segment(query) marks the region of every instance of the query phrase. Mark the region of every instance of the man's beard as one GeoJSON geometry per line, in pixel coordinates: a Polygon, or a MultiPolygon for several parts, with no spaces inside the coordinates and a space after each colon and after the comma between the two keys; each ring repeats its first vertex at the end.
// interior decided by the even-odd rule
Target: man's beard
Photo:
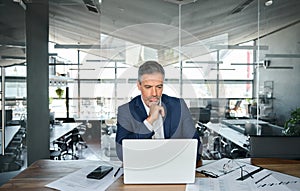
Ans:
{"type": "Polygon", "coordinates": [[[158,96],[150,96],[152,97],[148,97],[147,100],[148,100],[150,105],[153,104],[157,104],[158,105],[160,101],[160,97],[158,96]],[[153,100],[154,97],[155,99],[155,101],[151,101],[153,100]]]}

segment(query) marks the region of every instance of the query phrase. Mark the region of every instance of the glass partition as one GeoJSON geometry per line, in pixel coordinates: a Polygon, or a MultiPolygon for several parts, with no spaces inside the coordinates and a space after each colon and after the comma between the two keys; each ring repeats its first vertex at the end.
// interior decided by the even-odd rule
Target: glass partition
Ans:
{"type": "MultiPolygon", "coordinates": [[[[82,1],[72,0],[64,1],[50,0],[49,5],[49,41],[49,107],[57,118],[72,118],[85,124],[96,122],[97,128],[105,125],[105,121],[116,118],[117,108],[139,94],[136,84],[138,66],[147,60],[157,60],[163,65],[166,71],[166,78],[164,92],[169,95],[184,98],[190,108],[196,122],[199,117],[199,108],[211,105],[213,110],[212,123],[221,123],[225,119],[254,118],[258,121],[262,119],[283,128],[291,110],[299,107],[298,93],[299,69],[297,64],[299,60],[299,14],[297,9],[299,2],[295,0],[286,2],[278,1],[250,1],[238,2],[234,1],[213,3],[197,1],[146,1],[142,0],[122,1],[94,1],[95,5],[89,9],[82,1]],[[63,90],[61,97],[57,93],[57,89],[63,90]],[[282,18],[278,18],[278,12],[283,13],[282,18]]],[[[6,68],[6,98],[10,105],[15,104],[18,109],[26,112],[26,66],[13,66],[6,68]]]]}
{"type": "MultiPolygon", "coordinates": [[[[57,43],[51,51],[59,55],[54,58],[57,64],[61,57],[66,59],[68,55],[68,65],[56,65],[52,66],[53,75],[67,77],[65,85],[57,84],[50,86],[49,91],[51,98],[50,108],[54,111],[56,116],[63,118],[67,117],[67,110],[71,118],[93,124],[91,129],[100,128],[101,133],[92,136],[91,140],[106,140],[101,143],[104,149],[113,145],[107,146],[113,139],[103,130],[110,125],[105,122],[111,119],[116,119],[117,107],[127,102],[140,93],[136,85],[138,67],[146,60],[156,60],[164,66],[166,74],[164,93],[173,96],[184,98],[196,122],[199,118],[200,107],[211,106],[212,112],[211,123],[220,123],[227,118],[233,118],[254,117],[250,113],[249,105],[255,101],[255,66],[257,51],[255,37],[235,45],[228,32],[228,26],[224,26],[226,32],[210,33],[200,37],[191,33],[192,28],[189,18],[193,17],[201,19],[205,15],[201,15],[201,7],[199,2],[182,3],[160,2],[166,6],[171,6],[173,10],[161,17],[169,18],[173,22],[165,22],[163,18],[151,19],[147,22],[130,23],[123,20],[122,14],[127,16],[134,15],[130,6],[122,3],[117,3],[113,6],[107,1],[103,1],[100,6],[103,11],[99,14],[94,15],[99,21],[93,30],[99,34],[97,41],[89,43],[89,49],[71,44],[58,49],[57,43]],[[65,93],[60,99],[54,91],[60,86],[65,92],[68,87],[68,98],[65,93]],[[107,30],[107,22],[114,28],[107,30]],[[64,101],[69,100],[68,108],[64,101]],[[65,53],[61,54],[62,49],[65,53]]],[[[60,30],[58,25],[60,21],[54,17],[50,19],[52,24],[50,30],[60,30]]],[[[195,27],[202,28],[206,27],[201,20],[200,24],[195,24],[195,27]]],[[[207,9],[214,9],[213,4],[207,5],[207,9]]],[[[160,10],[159,6],[155,6],[154,12],[160,10]]],[[[203,28],[199,33],[207,33],[203,28]]],[[[210,30],[215,25],[207,26],[210,30]]],[[[232,17],[233,21],[239,17],[232,17]]],[[[142,16],[147,17],[147,12],[142,16]]],[[[197,22],[196,18],[192,21],[197,22]]],[[[134,11],[142,11],[138,9],[134,11]]]]}

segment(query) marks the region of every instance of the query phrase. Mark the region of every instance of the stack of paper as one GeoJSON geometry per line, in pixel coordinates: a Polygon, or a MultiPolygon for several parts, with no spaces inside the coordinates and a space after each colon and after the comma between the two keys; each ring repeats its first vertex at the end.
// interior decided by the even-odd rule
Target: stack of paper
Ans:
{"type": "Polygon", "coordinates": [[[195,184],[187,184],[186,191],[230,191],[234,190],[245,191],[252,191],[256,190],[263,191],[300,191],[300,178],[269,170],[260,168],[242,160],[238,160],[230,161],[232,159],[224,158],[219,160],[200,167],[196,169],[198,172],[203,173],[209,176],[213,175],[217,178],[196,178],[195,184]],[[223,170],[225,166],[230,163],[232,168],[227,169],[223,170]]]}

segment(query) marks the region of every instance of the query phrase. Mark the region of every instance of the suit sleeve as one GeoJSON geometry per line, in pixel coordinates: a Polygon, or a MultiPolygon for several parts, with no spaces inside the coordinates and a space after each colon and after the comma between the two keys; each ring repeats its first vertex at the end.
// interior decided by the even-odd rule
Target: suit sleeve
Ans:
{"type": "Polygon", "coordinates": [[[118,108],[117,121],[116,143],[116,150],[118,158],[122,161],[123,160],[122,151],[122,140],[125,139],[149,139],[153,137],[154,132],[150,131],[143,122],[138,120],[134,118],[129,108],[129,104],[124,104],[126,105],[123,105],[118,108]]]}
{"type": "Polygon", "coordinates": [[[192,137],[193,139],[197,139],[198,141],[197,158],[197,160],[201,160],[202,146],[200,139],[200,137],[196,128],[195,129],[195,124],[193,120],[189,110],[184,100],[182,99],[180,99],[181,105],[181,115],[182,131],[183,137],[188,138],[192,137]]]}

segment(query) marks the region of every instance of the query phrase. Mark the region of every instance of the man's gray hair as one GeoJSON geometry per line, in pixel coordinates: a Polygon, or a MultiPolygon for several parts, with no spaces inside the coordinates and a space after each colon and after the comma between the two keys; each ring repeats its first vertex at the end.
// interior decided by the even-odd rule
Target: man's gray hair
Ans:
{"type": "Polygon", "coordinates": [[[161,73],[163,76],[163,80],[165,77],[165,72],[163,67],[162,66],[162,65],[155,61],[146,61],[146,62],[142,64],[139,68],[138,73],[138,81],[141,82],[141,79],[144,74],[146,74],[161,73]]]}

